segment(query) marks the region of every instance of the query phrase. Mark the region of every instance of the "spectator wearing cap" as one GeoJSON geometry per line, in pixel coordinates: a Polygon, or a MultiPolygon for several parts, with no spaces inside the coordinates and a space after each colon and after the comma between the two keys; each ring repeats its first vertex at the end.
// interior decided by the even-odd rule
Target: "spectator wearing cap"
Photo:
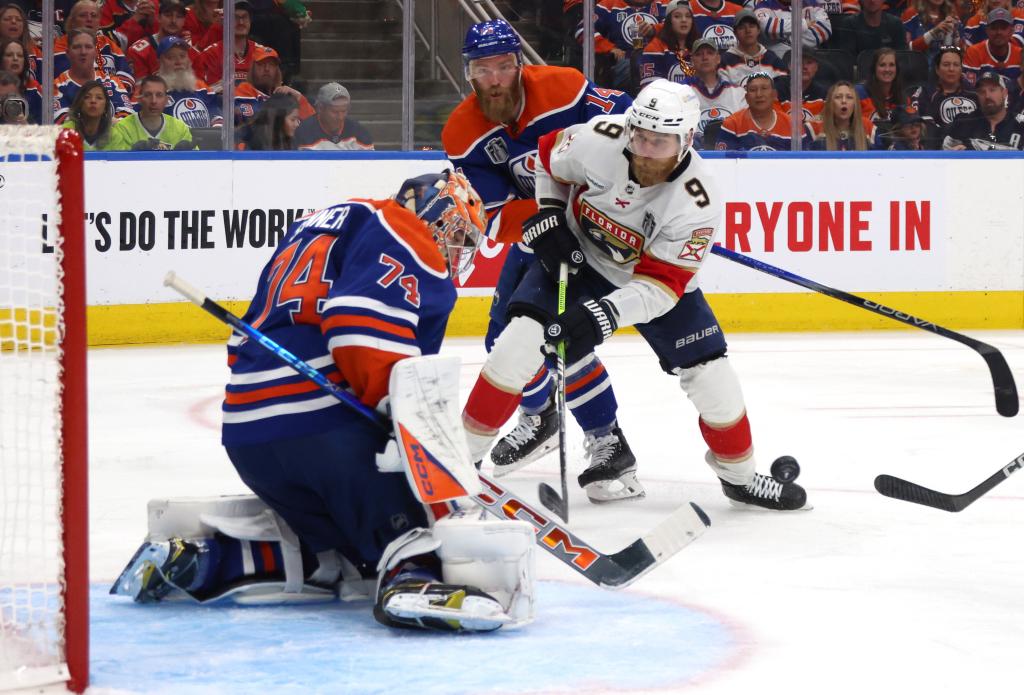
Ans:
{"type": "Polygon", "coordinates": [[[99,31],[101,12],[100,6],[91,0],[81,0],[72,6],[65,22],[65,35],[58,37],[54,43],[54,74],[58,75],[70,68],[70,60],[68,54],[68,36],[76,29],[86,30],[94,36],[96,45],[95,59],[97,70],[105,75],[118,79],[131,93],[135,80],[130,65],[119,43],[99,31]]]}
{"type": "MultiPolygon", "coordinates": [[[[818,79],[819,61],[818,55],[812,48],[805,48],[802,53],[801,72],[801,99],[804,116],[807,121],[816,121],[823,108],[827,97],[829,85],[818,79]]],[[[783,110],[788,113],[791,111],[791,79],[789,75],[784,75],[775,79],[776,90],[783,110]]]]}
{"type": "Polygon", "coordinates": [[[884,11],[885,0],[861,0],[861,8],[858,14],[844,16],[837,26],[835,38],[831,44],[833,48],[844,50],[854,57],[859,56],[861,52],[876,50],[880,48],[891,48],[897,50],[904,50],[908,48],[906,31],[898,16],[884,11]]]}
{"type": "Polygon", "coordinates": [[[735,15],[733,29],[737,42],[722,54],[722,65],[720,69],[724,79],[743,87],[750,75],[761,72],[770,74],[774,80],[788,73],[788,67],[780,57],[760,43],[761,27],[753,10],[743,9],[735,15]]]}
{"type": "Polygon", "coordinates": [[[962,29],[963,39],[963,44],[965,48],[987,39],[986,29],[988,13],[993,9],[1002,8],[1010,12],[1012,20],[1012,40],[1024,45],[1024,3],[1017,7],[1013,7],[1010,0],[982,0],[977,7],[977,12],[965,21],[962,29]]]}
{"type": "Polygon", "coordinates": [[[95,79],[102,82],[107,92],[108,99],[112,102],[115,119],[134,113],[130,98],[130,89],[117,78],[106,74],[96,66],[97,35],[87,29],[74,29],[67,36],[69,67],[54,79],[54,104],[57,111],[55,121],[61,123],[82,85],[95,79]]]}
{"type": "Polygon", "coordinates": [[[953,46],[946,46],[939,49],[932,64],[934,77],[931,83],[919,86],[910,93],[909,100],[912,106],[938,134],[943,138],[958,115],[975,113],[978,109],[977,96],[969,90],[963,75],[961,50],[953,46]]]}
{"type": "Polygon", "coordinates": [[[162,39],[157,49],[159,57],[158,69],[155,73],[164,79],[167,85],[168,103],[163,112],[181,120],[191,128],[217,127],[222,125],[221,100],[202,80],[196,77],[190,57],[192,53],[191,48],[185,40],[178,36],[169,36],[162,39]]]}
{"type": "Polygon", "coordinates": [[[689,3],[698,37],[715,41],[719,50],[723,51],[735,45],[736,41],[734,30],[735,18],[743,9],[742,5],[733,3],[726,0],[682,0],[689,3]]]}
{"type": "Polygon", "coordinates": [[[120,120],[113,126],[111,139],[114,149],[131,150],[194,150],[190,128],[182,121],[164,113],[168,98],[166,81],[157,75],[149,75],[141,80],[139,84],[138,112],[120,120]]]}
{"type": "MultiPolygon", "coordinates": [[[[159,68],[159,45],[165,39],[171,37],[180,38],[185,47],[189,47],[188,36],[184,31],[185,7],[176,0],[164,0],[160,7],[159,22],[159,30],[131,44],[127,52],[136,79],[155,73],[159,68]]],[[[190,59],[194,65],[200,58],[200,52],[191,48],[190,59]]]]}
{"type": "Polygon", "coordinates": [[[825,99],[820,118],[811,123],[816,135],[811,149],[829,151],[862,151],[876,148],[877,128],[870,120],[863,116],[857,96],[852,84],[844,79],[833,84],[829,89],[825,99]]]}
{"type": "MultiPolygon", "coordinates": [[[[595,56],[599,61],[597,82],[603,86],[635,93],[632,71],[633,57],[639,58],[644,46],[655,34],[666,15],[666,7],[658,0],[601,0],[594,6],[595,56]]],[[[582,42],[583,24],[581,20],[576,33],[577,41],[582,42]]]]}
{"type": "Polygon", "coordinates": [[[223,32],[222,23],[223,11],[220,6],[222,0],[197,0],[187,8],[183,31],[187,32],[191,43],[197,50],[202,51],[222,39],[223,32]]]}
{"type": "MultiPolygon", "coordinates": [[[[245,81],[252,65],[257,49],[261,50],[261,55],[266,55],[266,51],[272,51],[276,56],[276,51],[249,38],[252,18],[252,5],[245,0],[241,0],[234,5],[235,24],[232,45],[234,60],[234,78],[236,86],[245,81]]],[[[201,65],[194,66],[198,74],[202,74],[203,78],[216,92],[220,92],[222,88],[224,47],[222,41],[216,41],[202,52],[201,65]]]]}
{"type": "MultiPolygon", "coordinates": [[[[753,7],[762,29],[762,42],[781,59],[792,49],[792,20],[789,0],[755,0],[753,7]]],[[[816,0],[805,0],[803,4],[802,45],[806,47],[819,47],[831,38],[832,32],[831,22],[823,6],[816,0]]]]}
{"type": "MultiPolygon", "coordinates": [[[[771,76],[767,74],[755,74],[748,79],[745,90],[748,107],[723,120],[716,147],[720,150],[749,151],[787,151],[791,150],[792,136],[789,116],[779,105],[771,76]]],[[[807,150],[813,139],[813,131],[809,124],[805,124],[802,133],[802,148],[807,150]]]]}
{"type": "Polygon", "coordinates": [[[278,54],[275,50],[257,43],[252,58],[252,63],[246,80],[237,86],[235,94],[235,120],[236,126],[249,120],[259,111],[260,105],[273,94],[280,93],[288,94],[297,101],[301,119],[314,115],[314,109],[300,92],[283,84],[283,75],[278,54]]]}
{"type": "Polygon", "coordinates": [[[930,63],[942,46],[960,46],[963,40],[962,25],[958,15],[956,2],[952,0],[915,0],[912,7],[908,9],[903,18],[903,24],[911,50],[927,54],[930,63]]]}
{"type": "Polygon", "coordinates": [[[100,30],[118,42],[124,51],[136,41],[158,31],[157,10],[158,0],[97,0],[101,3],[100,30]]]}
{"type": "Polygon", "coordinates": [[[720,53],[714,40],[703,38],[696,41],[693,48],[692,59],[695,73],[684,82],[693,87],[697,93],[701,104],[701,115],[698,125],[698,147],[702,147],[704,130],[710,122],[721,121],[747,107],[744,89],[723,79],[719,71],[720,61],[720,53]]]}
{"type": "Polygon", "coordinates": [[[316,100],[316,114],[303,120],[295,134],[296,145],[298,149],[311,150],[374,150],[372,137],[365,127],[356,120],[348,117],[351,101],[348,89],[335,82],[330,82],[320,88],[316,100]]]}
{"type": "Polygon", "coordinates": [[[976,85],[979,107],[979,111],[973,114],[963,115],[956,118],[943,142],[943,150],[1024,150],[1024,122],[1013,117],[1008,110],[1007,101],[1008,94],[1004,76],[992,71],[984,71],[978,75],[976,85]]]}
{"type": "Polygon", "coordinates": [[[1010,41],[1013,34],[1012,22],[1013,18],[1010,12],[1003,8],[995,8],[988,13],[985,29],[987,39],[971,46],[964,53],[963,67],[968,84],[974,85],[981,72],[994,72],[1003,76],[1010,82],[1015,82],[1021,73],[1022,49],[1021,45],[1015,41],[1010,41]]]}
{"type": "Polygon", "coordinates": [[[671,0],[666,7],[666,19],[656,35],[647,43],[638,59],[638,70],[639,84],[641,88],[656,79],[663,78],[676,82],[682,82],[694,72],[690,58],[692,46],[698,37],[693,19],[693,13],[688,0],[671,0]]]}
{"type": "Polygon", "coordinates": [[[922,115],[916,111],[905,109],[901,109],[896,112],[894,120],[895,128],[891,134],[891,143],[887,149],[895,151],[918,151],[934,149],[928,146],[924,137],[926,124],[922,115]]]}

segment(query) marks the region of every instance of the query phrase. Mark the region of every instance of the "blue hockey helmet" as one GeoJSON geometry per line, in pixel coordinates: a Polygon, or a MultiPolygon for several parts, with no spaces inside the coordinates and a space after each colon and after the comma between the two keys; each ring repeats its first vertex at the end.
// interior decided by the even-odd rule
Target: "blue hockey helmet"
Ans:
{"type": "Polygon", "coordinates": [[[514,53],[521,60],[521,50],[522,46],[519,36],[511,25],[503,19],[496,19],[474,24],[467,31],[462,50],[463,63],[466,67],[471,60],[509,53],[514,53]]]}
{"type": "Polygon", "coordinates": [[[476,253],[487,225],[487,218],[483,202],[461,171],[447,171],[423,175],[405,180],[395,198],[399,204],[415,214],[428,225],[452,275],[460,274],[471,268],[476,253]]]}

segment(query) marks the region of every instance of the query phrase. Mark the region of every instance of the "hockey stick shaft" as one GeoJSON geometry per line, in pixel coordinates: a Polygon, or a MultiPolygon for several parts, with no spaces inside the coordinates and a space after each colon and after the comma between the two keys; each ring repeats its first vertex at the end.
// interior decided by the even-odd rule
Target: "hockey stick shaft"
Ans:
{"type": "MultiPolygon", "coordinates": [[[[485,491],[472,498],[496,517],[527,521],[535,528],[537,545],[597,585],[615,589],[628,585],[700,536],[711,523],[703,511],[693,503],[678,510],[653,530],[617,553],[607,555],[598,551],[552,519],[534,510],[512,492],[485,477],[480,475],[485,491]]],[[[324,377],[320,372],[170,271],[164,279],[164,285],[172,288],[222,322],[247,335],[286,364],[346,405],[389,432],[393,429],[387,420],[324,377]]]]}
{"type": "MultiPolygon", "coordinates": [[[[558,431],[561,495],[544,482],[539,485],[538,496],[543,505],[560,516],[564,521],[568,522],[567,453],[566,436],[565,367],[565,343],[560,341],[556,350],[556,416],[558,431]]],[[[566,296],[568,277],[568,263],[562,262],[559,268],[557,311],[558,315],[564,314],[566,305],[566,296]]]]}
{"type": "Polygon", "coordinates": [[[995,347],[967,336],[895,309],[800,276],[716,244],[712,248],[712,253],[727,259],[767,274],[913,327],[928,331],[963,344],[981,355],[989,369],[995,393],[996,409],[999,414],[1009,418],[1015,416],[1019,409],[1019,400],[1014,378],[1002,353],[995,347]]]}
{"type": "Polygon", "coordinates": [[[1015,472],[1024,466],[1024,453],[1015,459],[968,492],[957,495],[938,492],[914,483],[889,475],[879,475],[874,482],[876,490],[884,496],[952,512],[959,512],[984,495],[1015,472]]]}

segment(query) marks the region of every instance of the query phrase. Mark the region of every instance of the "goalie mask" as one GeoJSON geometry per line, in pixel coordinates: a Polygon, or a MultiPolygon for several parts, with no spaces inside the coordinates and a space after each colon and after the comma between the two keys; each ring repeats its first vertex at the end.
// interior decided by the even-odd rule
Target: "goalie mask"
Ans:
{"type": "Polygon", "coordinates": [[[659,78],[640,91],[636,99],[626,112],[627,149],[637,156],[658,159],[675,157],[677,162],[681,161],[691,146],[700,118],[701,109],[699,98],[693,88],[659,78]]]}
{"type": "Polygon", "coordinates": [[[414,213],[428,225],[452,275],[460,275],[471,267],[487,223],[483,202],[461,171],[446,171],[436,174],[428,174],[406,180],[402,185],[396,197],[397,202],[414,213]]]}

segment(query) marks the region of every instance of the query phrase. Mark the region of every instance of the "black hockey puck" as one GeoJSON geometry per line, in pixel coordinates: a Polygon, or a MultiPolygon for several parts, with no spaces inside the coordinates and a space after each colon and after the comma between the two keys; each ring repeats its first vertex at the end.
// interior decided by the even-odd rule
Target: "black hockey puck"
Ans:
{"type": "Polygon", "coordinates": [[[784,483],[790,483],[796,480],[800,473],[800,466],[794,457],[786,455],[778,457],[772,464],[770,470],[773,478],[779,482],[784,483]]]}

